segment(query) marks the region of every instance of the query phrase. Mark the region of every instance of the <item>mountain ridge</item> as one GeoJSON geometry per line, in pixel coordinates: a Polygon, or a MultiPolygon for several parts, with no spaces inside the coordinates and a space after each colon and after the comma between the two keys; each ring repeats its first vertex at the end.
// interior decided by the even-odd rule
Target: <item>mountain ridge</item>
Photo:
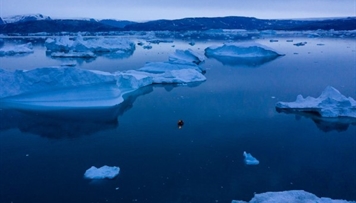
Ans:
{"type": "Polygon", "coordinates": [[[356,17],[317,19],[260,19],[252,17],[237,16],[215,17],[205,17],[185,18],[173,20],[156,20],[144,22],[136,22],[124,20],[105,19],[101,20],[89,19],[91,20],[81,19],[53,19],[48,16],[44,16],[40,14],[36,14],[36,16],[21,17],[19,14],[16,18],[21,20],[11,23],[2,22],[0,17],[0,33],[6,34],[8,33],[12,33],[61,32],[75,32],[86,31],[90,32],[123,31],[178,31],[220,29],[233,29],[256,30],[289,30],[293,31],[304,30],[332,30],[356,30],[356,17]]]}

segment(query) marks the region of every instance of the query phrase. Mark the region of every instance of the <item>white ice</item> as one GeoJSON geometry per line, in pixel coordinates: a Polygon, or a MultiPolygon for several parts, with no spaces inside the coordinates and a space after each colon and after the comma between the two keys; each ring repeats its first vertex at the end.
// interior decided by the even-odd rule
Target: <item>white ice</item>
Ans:
{"type": "Polygon", "coordinates": [[[328,85],[318,98],[310,97],[309,96],[304,99],[302,95],[298,95],[295,102],[279,102],[276,104],[276,108],[293,111],[315,112],[324,117],[351,117],[356,118],[356,102],[353,98],[344,96],[336,89],[328,85]]]}
{"type": "Polygon", "coordinates": [[[118,175],[120,171],[120,168],[116,166],[109,166],[105,165],[97,169],[95,166],[93,166],[85,171],[84,176],[85,178],[90,179],[112,179],[118,175]]]}
{"type": "Polygon", "coordinates": [[[205,55],[209,57],[224,57],[243,58],[252,58],[273,57],[277,57],[283,55],[278,53],[270,48],[257,43],[249,42],[245,42],[247,43],[225,44],[222,46],[211,46],[205,49],[205,55]]]}
{"type": "Polygon", "coordinates": [[[33,46],[31,42],[28,43],[19,45],[11,46],[6,46],[1,48],[0,51],[0,56],[15,55],[20,54],[24,54],[33,53],[33,46]]]}
{"type": "Polygon", "coordinates": [[[249,153],[246,153],[245,150],[243,154],[245,158],[245,160],[244,160],[247,165],[258,165],[259,163],[259,161],[249,153]]]}
{"type": "Polygon", "coordinates": [[[232,200],[232,203],[356,203],[355,201],[338,200],[334,200],[329,198],[322,197],[320,198],[313,194],[302,190],[292,190],[290,191],[272,192],[268,192],[259,194],[255,194],[253,198],[248,202],[239,200],[232,200]]]}

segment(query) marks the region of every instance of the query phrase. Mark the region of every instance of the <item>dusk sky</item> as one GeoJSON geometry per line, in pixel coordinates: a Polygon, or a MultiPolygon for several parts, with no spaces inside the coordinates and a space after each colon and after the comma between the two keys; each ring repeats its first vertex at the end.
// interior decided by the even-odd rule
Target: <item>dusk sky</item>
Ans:
{"type": "Polygon", "coordinates": [[[161,19],[175,19],[187,17],[206,17],[229,16],[244,16],[255,17],[264,19],[273,18],[301,18],[324,17],[337,17],[356,16],[356,0],[253,0],[173,0],[155,0],[151,1],[145,0],[62,0],[55,1],[47,0],[0,0],[0,17],[4,17],[13,15],[30,14],[38,13],[49,16],[53,18],[81,18],[110,19],[128,20],[139,21],[161,19]]]}

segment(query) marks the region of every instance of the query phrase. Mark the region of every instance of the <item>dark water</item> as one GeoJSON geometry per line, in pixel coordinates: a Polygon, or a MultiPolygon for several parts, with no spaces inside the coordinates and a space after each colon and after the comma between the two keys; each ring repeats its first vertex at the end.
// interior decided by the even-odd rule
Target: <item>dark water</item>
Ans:
{"type": "MultiPolygon", "coordinates": [[[[6,109],[0,110],[0,202],[176,202],[229,202],[233,199],[248,200],[256,193],[287,190],[304,190],[320,196],[338,199],[356,200],[356,130],[355,119],[322,119],[314,115],[278,113],[274,106],[277,101],[294,101],[298,94],[317,97],[327,85],[332,85],[345,95],[356,98],[355,40],[337,39],[305,39],[294,39],[294,43],[307,41],[306,46],[298,47],[283,39],[271,44],[268,39],[258,41],[286,55],[264,64],[254,66],[250,64],[225,65],[214,59],[207,59],[205,63],[207,82],[190,86],[157,85],[144,88],[130,95],[123,104],[111,109],[82,110],[42,112],[29,112],[6,109]],[[91,181],[83,178],[84,171],[93,166],[99,167],[104,165],[119,166],[122,171],[114,180],[91,181]],[[261,162],[256,166],[246,166],[243,161],[243,151],[249,152],[261,162]],[[186,124],[178,130],[176,122],[182,118],[186,124]]],[[[98,58],[94,61],[81,63],[82,68],[110,71],[139,68],[147,61],[165,61],[174,50],[190,48],[201,51],[208,46],[223,42],[198,42],[192,47],[185,42],[175,42],[171,44],[153,45],[153,49],[147,51],[138,46],[131,57],[122,59],[98,58]]],[[[63,62],[45,57],[44,47],[36,46],[35,53],[29,56],[0,58],[0,66],[9,70],[33,66],[27,62],[33,60],[37,67],[45,65],[58,65],[63,62]]]]}

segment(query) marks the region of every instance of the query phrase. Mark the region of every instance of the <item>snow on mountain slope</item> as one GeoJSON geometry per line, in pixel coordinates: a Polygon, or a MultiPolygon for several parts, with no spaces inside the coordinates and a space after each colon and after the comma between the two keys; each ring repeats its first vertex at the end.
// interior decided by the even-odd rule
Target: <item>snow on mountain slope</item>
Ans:
{"type": "Polygon", "coordinates": [[[27,15],[16,15],[12,16],[4,17],[1,19],[7,24],[11,23],[24,22],[30,21],[43,20],[50,20],[52,19],[48,16],[45,16],[41,14],[29,14],[27,15]]]}

